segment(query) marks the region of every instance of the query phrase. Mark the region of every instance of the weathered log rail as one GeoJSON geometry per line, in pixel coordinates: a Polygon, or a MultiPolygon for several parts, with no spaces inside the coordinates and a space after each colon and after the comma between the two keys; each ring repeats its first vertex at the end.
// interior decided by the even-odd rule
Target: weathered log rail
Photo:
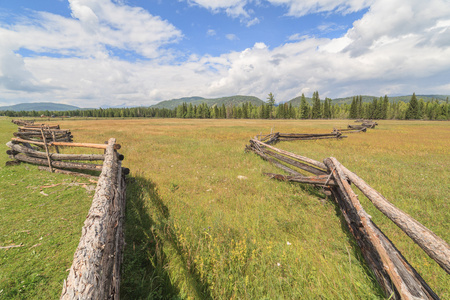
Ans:
{"type": "Polygon", "coordinates": [[[366,132],[367,130],[367,128],[365,127],[361,127],[360,129],[350,128],[342,128],[336,129],[338,128],[333,128],[332,134],[333,133],[341,132],[350,133],[355,133],[366,132]]]}
{"type": "Polygon", "coordinates": [[[83,228],[79,244],[74,255],[74,259],[68,276],[63,285],[61,299],[119,299],[120,283],[120,269],[123,258],[124,238],[123,231],[125,204],[125,181],[118,153],[114,150],[115,139],[110,139],[106,151],[102,169],[91,207],[83,228]]]}
{"type": "Polygon", "coordinates": [[[280,141],[284,141],[305,140],[330,139],[340,139],[345,138],[348,136],[343,136],[341,132],[335,132],[323,134],[305,134],[287,133],[283,133],[277,132],[262,136],[263,135],[258,136],[259,140],[260,140],[267,144],[274,144],[280,141]]]}
{"type": "Polygon", "coordinates": [[[367,263],[387,297],[394,299],[439,299],[439,298],[387,237],[375,224],[362,207],[357,196],[351,188],[351,182],[361,190],[364,194],[376,207],[399,227],[450,275],[450,246],[431,231],[410,216],[394,206],[380,194],[355,174],[347,169],[334,158],[326,158],[323,163],[306,157],[275,148],[266,142],[273,142],[273,135],[259,136],[252,139],[246,149],[257,154],[290,174],[286,175],[267,173],[269,177],[279,180],[311,184],[324,189],[325,193],[333,198],[339,207],[367,263]],[[314,176],[306,176],[301,172],[308,172],[314,176]]]}
{"type": "MultiPolygon", "coordinates": [[[[14,162],[24,162],[39,165],[41,170],[49,170],[47,171],[86,177],[86,174],[78,172],[79,170],[88,171],[102,171],[103,165],[91,163],[97,161],[104,161],[105,154],[60,154],[59,147],[81,147],[106,150],[108,144],[78,143],[72,142],[72,136],[70,130],[61,130],[59,125],[48,125],[40,124],[39,127],[19,127],[19,132],[14,133],[15,138],[6,144],[11,149],[6,152],[14,162]],[[54,148],[56,153],[49,152],[54,148]],[[38,148],[31,146],[33,145],[38,146],[38,148]],[[39,148],[46,151],[40,151],[39,148]],[[73,169],[77,169],[76,173],[73,169]]],[[[125,168],[121,171],[126,175],[129,173],[129,169],[125,168]]],[[[114,150],[120,149],[120,144],[114,144],[114,150]]],[[[123,160],[124,156],[118,153],[118,159],[123,160]]]]}
{"type": "Polygon", "coordinates": [[[34,123],[34,121],[26,120],[17,119],[14,119],[10,121],[15,124],[20,126],[24,126],[33,125],[34,123]]]}
{"type": "MultiPolygon", "coordinates": [[[[357,123],[361,123],[360,127],[373,128],[374,128],[379,125],[378,124],[378,123],[372,120],[369,120],[359,119],[354,121],[357,123]]],[[[351,125],[349,125],[349,128],[351,128],[351,125]]]]}

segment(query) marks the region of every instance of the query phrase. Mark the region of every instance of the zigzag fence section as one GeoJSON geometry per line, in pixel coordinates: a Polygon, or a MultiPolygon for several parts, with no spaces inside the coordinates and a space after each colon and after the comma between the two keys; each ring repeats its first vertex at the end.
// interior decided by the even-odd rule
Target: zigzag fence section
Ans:
{"type": "Polygon", "coordinates": [[[7,153],[13,161],[8,162],[9,165],[23,162],[40,165],[39,169],[83,177],[93,177],[97,179],[97,185],[91,206],[83,227],[79,244],[75,252],[73,262],[68,276],[63,285],[61,299],[119,299],[120,283],[120,268],[123,260],[124,236],[123,228],[124,224],[126,183],[125,176],[129,173],[129,169],[121,167],[124,156],[116,151],[122,147],[112,138],[104,144],[80,143],[73,143],[70,130],[61,130],[59,125],[36,124],[21,120],[13,120],[19,127],[18,131],[7,145],[10,149],[7,153]],[[58,147],[83,147],[103,150],[104,154],[61,154],[58,147]],[[91,163],[100,160],[101,164],[91,163]],[[101,172],[98,177],[91,174],[97,174],[101,172]],[[53,148],[57,152],[50,152],[53,148]]]}
{"type": "Polygon", "coordinates": [[[273,147],[271,144],[278,142],[283,135],[272,134],[264,136],[260,135],[250,140],[250,144],[246,146],[246,151],[252,151],[291,175],[266,173],[266,175],[279,180],[311,184],[324,189],[325,193],[336,202],[367,263],[387,297],[391,299],[439,299],[439,298],[389,239],[376,225],[363,208],[351,186],[352,184],[362,191],[365,196],[385,215],[400,228],[450,275],[450,247],[446,242],[406,213],[396,207],[377,191],[371,187],[362,179],[342,165],[335,157],[326,158],[321,162],[273,147]],[[300,171],[309,172],[310,176],[303,175],[300,171]]]}

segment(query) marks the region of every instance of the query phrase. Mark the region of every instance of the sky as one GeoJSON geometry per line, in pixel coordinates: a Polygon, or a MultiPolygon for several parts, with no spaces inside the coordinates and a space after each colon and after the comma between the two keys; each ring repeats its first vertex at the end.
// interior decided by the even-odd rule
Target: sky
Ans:
{"type": "Polygon", "coordinates": [[[450,94],[450,0],[170,0],[0,0],[0,106],[29,102],[56,102],[84,107],[117,106],[149,106],[164,100],[194,96],[212,98],[236,95],[252,95],[266,101],[268,93],[273,93],[277,102],[285,102],[304,93],[308,98],[317,90],[321,99],[358,95],[389,96],[417,94],[450,94]]]}

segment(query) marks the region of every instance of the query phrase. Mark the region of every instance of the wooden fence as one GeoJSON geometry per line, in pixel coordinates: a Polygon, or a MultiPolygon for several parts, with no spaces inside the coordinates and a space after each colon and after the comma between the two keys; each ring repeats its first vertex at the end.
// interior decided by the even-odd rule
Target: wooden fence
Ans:
{"type": "Polygon", "coordinates": [[[333,157],[327,158],[321,162],[273,147],[268,142],[275,142],[269,137],[262,140],[256,136],[245,149],[255,153],[291,175],[271,174],[265,174],[274,179],[311,184],[323,188],[326,194],[332,197],[339,207],[347,223],[349,229],[359,246],[366,261],[386,295],[392,299],[439,299],[439,298],[381,230],[375,224],[363,208],[351,186],[351,182],[384,214],[399,227],[433,259],[448,273],[450,273],[450,246],[444,241],[427,228],[392,204],[378,192],[372,188],[362,179],[346,168],[333,157]],[[304,176],[299,170],[306,171],[314,176],[304,176]]]}
{"type": "Polygon", "coordinates": [[[121,162],[125,157],[116,151],[121,148],[112,137],[106,144],[76,143],[71,142],[72,137],[69,130],[62,131],[58,125],[49,126],[44,124],[35,125],[18,120],[19,130],[7,144],[10,149],[6,152],[15,163],[25,162],[40,165],[40,169],[55,172],[87,177],[96,177],[91,174],[81,173],[87,171],[96,171],[100,173],[92,204],[82,229],[82,233],[69,274],[63,285],[61,299],[119,299],[120,283],[120,270],[124,245],[124,235],[123,231],[125,208],[125,193],[126,189],[125,176],[129,173],[129,169],[121,167],[121,162]],[[58,150],[61,146],[94,148],[104,150],[104,154],[63,154],[58,150]],[[57,133],[64,132],[65,137],[60,140],[57,133]],[[91,163],[94,161],[102,161],[102,164],[91,163]],[[52,148],[56,149],[56,153],[50,152],[52,148]]]}
{"type": "Polygon", "coordinates": [[[88,216],[83,226],[81,239],[74,255],[74,259],[68,276],[63,285],[61,299],[119,299],[120,283],[120,267],[123,259],[122,255],[124,244],[124,237],[123,230],[125,206],[125,183],[120,161],[114,148],[116,139],[109,139],[102,170],[88,216]]]}

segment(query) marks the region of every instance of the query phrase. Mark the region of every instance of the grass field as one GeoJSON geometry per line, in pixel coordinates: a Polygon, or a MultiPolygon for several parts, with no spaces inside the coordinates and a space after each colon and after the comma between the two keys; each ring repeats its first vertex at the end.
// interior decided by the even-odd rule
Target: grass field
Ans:
{"type": "MultiPolygon", "coordinates": [[[[318,190],[305,185],[273,181],[265,177],[263,172],[281,172],[252,153],[244,153],[245,144],[256,134],[274,131],[299,133],[306,132],[330,132],[333,127],[346,126],[348,121],[230,120],[128,119],[124,120],[73,120],[57,121],[62,127],[71,129],[77,142],[102,142],[113,136],[122,146],[121,152],[125,155],[124,166],[131,168],[127,194],[126,250],[123,268],[122,297],[128,299],[315,299],[320,296],[324,299],[379,299],[383,296],[347,229],[337,207],[318,190]]],[[[91,195],[81,185],[91,183],[65,176],[38,172],[34,166],[26,165],[3,167],[7,157],[0,154],[0,209],[1,215],[0,246],[23,243],[23,247],[0,251],[0,298],[40,298],[44,295],[58,296],[81,232],[82,223],[89,208],[91,195]],[[50,196],[41,195],[38,188],[51,183],[60,185],[43,191],[50,196]],[[53,255],[58,258],[45,260],[53,255]]],[[[379,127],[366,133],[350,134],[347,139],[335,140],[281,142],[277,147],[318,160],[333,156],[375,188],[397,206],[411,215],[446,241],[450,241],[448,196],[450,192],[450,122],[435,122],[380,121],[379,127]]],[[[376,223],[442,299],[450,298],[450,277],[402,232],[360,195],[363,205],[376,223]]],[[[5,144],[17,127],[6,119],[0,119],[0,150],[6,150],[5,144]]]]}

